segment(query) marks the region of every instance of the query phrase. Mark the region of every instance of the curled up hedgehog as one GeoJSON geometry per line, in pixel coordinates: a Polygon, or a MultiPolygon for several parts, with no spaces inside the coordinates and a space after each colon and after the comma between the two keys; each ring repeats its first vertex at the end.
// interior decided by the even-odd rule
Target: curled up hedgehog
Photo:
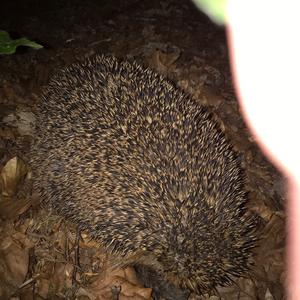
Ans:
{"type": "Polygon", "coordinates": [[[71,66],[55,75],[46,88],[37,109],[36,139],[31,154],[31,165],[34,172],[34,188],[38,193],[42,202],[50,206],[67,219],[74,222],[83,230],[87,230],[94,239],[102,243],[111,255],[111,267],[143,265],[150,268],[169,282],[178,287],[202,294],[217,286],[231,283],[233,276],[240,276],[248,270],[251,263],[251,250],[256,245],[255,222],[246,207],[247,200],[240,160],[209,111],[161,76],[136,64],[118,60],[109,56],[97,56],[71,66]]]}

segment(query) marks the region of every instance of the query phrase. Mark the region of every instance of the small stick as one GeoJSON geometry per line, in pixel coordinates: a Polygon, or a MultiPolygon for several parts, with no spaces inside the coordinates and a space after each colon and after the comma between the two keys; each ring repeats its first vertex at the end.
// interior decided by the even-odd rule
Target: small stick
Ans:
{"type": "Polygon", "coordinates": [[[76,276],[77,274],[77,270],[81,269],[80,268],[80,249],[79,242],[81,235],[81,231],[79,227],[77,227],[75,243],[75,248],[74,263],[74,267],[72,275],[72,284],[73,286],[77,284],[76,276]]]}

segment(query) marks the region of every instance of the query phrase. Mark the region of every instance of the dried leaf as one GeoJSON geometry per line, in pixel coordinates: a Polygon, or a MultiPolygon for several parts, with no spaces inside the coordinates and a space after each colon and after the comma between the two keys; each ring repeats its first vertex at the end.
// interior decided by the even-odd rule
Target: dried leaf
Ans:
{"type": "Polygon", "coordinates": [[[151,65],[160,73],[164,73],[173,65],[175,61],[177,61],[180,56],[180,51],[181,50],[176,47],[175,47],[166,50],[170,50],[165,52],[159,49],[156,49],[153,54],[150,60],[150,65],[151,65]]]}
{"type": "Polygon", "coordinates": [[[135,274],[134,270],[131,268],[127,268],[125,269],[121,269],[110,271],[103,272],[93,284],[89,287],[88,291],[94,295],[98,299],[112,299],[113,293],[118,293],[119,300],[123,299],[150,300],[152,291],[150,288],[145,288],[138,285],[138,281],[135,274]]]}
{"type": "Polygon", "coordinates": [[[17,199],[9,197],[2,198],[2,200],[0,196],[1,201],[0,202],[0,217],[4,220],[12,219],[13,220],[23,213],[31,206],[35,205],[35,202],[33,198],[19,199],[17,199]]]}
{"type": "Polygon", "coordinates": [[[274,298],[271,293],[269,289],[267,289],[265,296],[265,300],[274,300],[274,298]]]}
{"type": "Polygon", "coordinates": [[[47,279],[40,278],[42,279],[38,279],[36,283],[36,290],[37,294],[41,296],[43,299],[47,299],[48,293],[49,293],[50,281],[47,279]]]}
{"type": "Polygon", "coordinates": [[[0,283],[1,281],[0,290],[0,299],[9,299],[9,296],[13,294],[23,282],[27,273],[28,268],[29,256],[29,250],[32,246],[28,239],[22,233],[17,233],[12,236],[8,236],[3,239],[0,243],[0,283]]]}
{"type": "Polygon", "coordinates": [[[1,187],[2,195],[5,196],[12,196],[16,194],[19,183],[23,180],[24,180],[25,176],[27,173],[27,168],[25,164],[22,160],[17,157],[15,157],[8,161],[1,171],[1,187]]]}
{"type": "Polygon", "coordinates": [[[11,126],[17,129],[18,133],[22,136],[27,135],[32,136],[34,131],[35,117],[33,113],[29,111],[21,110],[19,110],[15,112],[8,115],[4,118],[3,117],[3,122],[10,126],[11,126]]]}

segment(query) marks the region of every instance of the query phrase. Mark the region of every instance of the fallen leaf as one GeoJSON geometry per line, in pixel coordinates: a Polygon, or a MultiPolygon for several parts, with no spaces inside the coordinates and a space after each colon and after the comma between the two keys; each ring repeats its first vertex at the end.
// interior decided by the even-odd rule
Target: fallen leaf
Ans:
{"type": "Polygon", "coordinates": [[[132,268],[129,267],[125,269],[118,269],[111,271],[107,270],[102,273],[98,278],[87,290],[97,298],[95,299],[112,299],[113,293],[118,293],[118,299],[122,300],[131,299],[142,300],[146,300],[151,299],[152,289],[140,286],[136,277],[135,272],[132,268]]]}
{"type": "Polygon", "coordinates": [[[23,161],[17,157],[14,157],[7,162],[1,171],[0,178],[1,176],[1,192],[3,196],[12,196],[16,194],[18,186],[22,180],[24,180],[25,177],[27,173],[28,172],[27,167],[23,161]]]}
{"type": "Polygon", "coordinates": [[[17,233],[12,236],[5,236],[0,243],[0,283],[1,281],[0,290],[0,299],[9,299],[9,296],[16,292],[21,285],[25,279],[27,272],[28,268],[29,256],[29,250],[32,246],[28,239],[22,233],[17,233]]]}

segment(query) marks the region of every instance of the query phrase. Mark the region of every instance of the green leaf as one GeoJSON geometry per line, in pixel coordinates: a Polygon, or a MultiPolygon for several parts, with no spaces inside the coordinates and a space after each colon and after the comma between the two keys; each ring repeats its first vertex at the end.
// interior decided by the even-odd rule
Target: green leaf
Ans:
{"type": "Polygon", "coordinates": [[[224,25],[226,21],[226,0],[193,0],[193,1],[198,7],[200,9],[206,14],[208,15],[211,20],[220,25],[224,25]]]}
{"type": "Polygon", "coordinates": [[[0,30],[0,54],[11,54],[15,53],[17,47],[20,46],[27,46],[32,48],[37,49],[43,48],[43,46],[37,43],[26,38],[14,39],[16,40],[11,39],[8,33],[5,31],[0,30]]]}

